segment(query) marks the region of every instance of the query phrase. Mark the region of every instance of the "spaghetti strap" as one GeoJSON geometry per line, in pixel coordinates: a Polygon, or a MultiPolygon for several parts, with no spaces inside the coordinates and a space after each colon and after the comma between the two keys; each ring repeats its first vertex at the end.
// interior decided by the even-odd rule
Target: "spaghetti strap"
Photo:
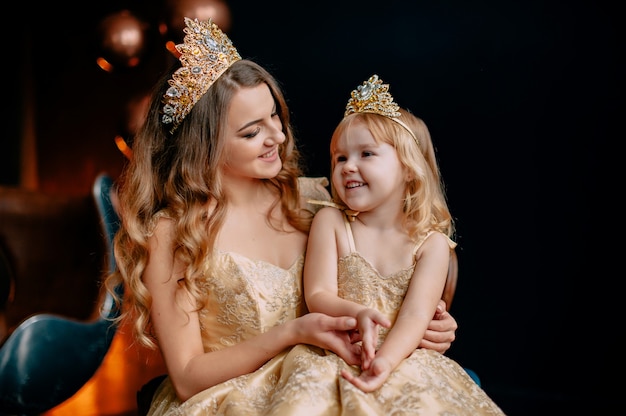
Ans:
{"type": "MultiPolygon", "coordinates": [[[[439,231],[431,230],[430,230],[423,239],[420,240],[415,246],[413,250],[413,256],[416,256],[415,255],[421,246],[426,240],[430,235],[439,231]]],[[[451,250],[455,249],[457,243],[452,240],[447,236],[446,237],[448,240],[448,246],[449,244],[451,250]]]]}
{"type": "Polygon", "coordinates": [[[415,255],[421,246],[432,233],[436,231],[432,230],[428,232],[425,237],[420,240],[415,246],[413,250],[413,256],[415,256],[415,255]]]}
{"type": "Polygon", "coordinates": [[[354,239],[351,228],[349,219],[347,214],[343,217],[349,244],[350,248],[350,252],[354,252],[356,251],[354,239]]]}
{"type": "Polygon", "coordinates": [[[306,201],[311,204],[328,206],[333,207],[343,212],[344,216],[344,222],[349,243],[351,253],[356,251],[354,239],[351,228],[350,222],[354,221],[359,212],[357,211],[350,210],[343,206],[331,201],[310,199],[306,201]]]}

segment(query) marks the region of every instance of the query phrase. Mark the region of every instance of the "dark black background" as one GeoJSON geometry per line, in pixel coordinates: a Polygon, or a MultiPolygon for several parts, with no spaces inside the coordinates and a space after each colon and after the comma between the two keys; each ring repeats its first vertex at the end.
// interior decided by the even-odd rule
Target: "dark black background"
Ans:
{"type": "MultiPolygon", "coordinates": [[[[233,19],[229,34],[242,56],[263,64],[283,85],[310,175],[329,175],[328,142],[352,89],[376,72],[387,84],[396,101],[427,121],[435,144],[451,210],[457,222],[460,275],[452,312],[459,324],[457,339],[447,354],[478,373],[487,392],[510,415],[564,414],[575,411],[602,414],[618,404],[618,389],[624,365],[616,340],[623,335],[620,282],[624,276],[620,262],[622,203],[615,200],[623,186],[617,180],[622,145],[623,77],[623,44],[617,32],[623,18],[617,7],[601,1],[366,1],[355,2],[228,1],[233,19]]],[[[26,76],[33,80],[41,172],[56,172],[64,165],[60,136],[73,146],[76,170],[83,166],[122,166],[123,160],[111,144],[129,97],[148,88],[163,68],[159,52],[148,56],[140,67],[107,75],[93,63],[97,45],[94,28],[105,14],[126,7],[149,19],[158,18],[158,2],[138,1],[91,3],[89,11],[60,3],[28,7],[5,28],[5,106],[10,120],[20,120],[22,101],[29,100],[12,82],[26,76]]],[[[19,122],[7,127],[2,160],[4,177],[15,178],[19,122]]]]}

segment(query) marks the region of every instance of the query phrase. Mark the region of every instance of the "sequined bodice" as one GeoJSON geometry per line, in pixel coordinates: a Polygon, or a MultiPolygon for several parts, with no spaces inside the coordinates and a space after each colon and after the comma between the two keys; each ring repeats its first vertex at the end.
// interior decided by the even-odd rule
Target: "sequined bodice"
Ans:
{"type": "Polygon", "coordinates": [[[207,351],[217,350],[254,336],[277,324],[293,319],[303,313],[302,276],[304,252],[289,269],[283,269],[265,261],[253,260],[236,253],[219,252],[212,272],[207,274],[202,289],[206,293],[205,308],[199,313],[204,346],[207,351]]]}
{"type": "Polygon", "coordinates": [[[340,258],[338,264],[338,292],[339,296],[378,310],[387,315],[393,322],[399,310],[409,285],[414,270],[415,264],[405,269],[396,272],[388,276],[383,276],[365,259],[357,252],[352,252],[340,258]]]}

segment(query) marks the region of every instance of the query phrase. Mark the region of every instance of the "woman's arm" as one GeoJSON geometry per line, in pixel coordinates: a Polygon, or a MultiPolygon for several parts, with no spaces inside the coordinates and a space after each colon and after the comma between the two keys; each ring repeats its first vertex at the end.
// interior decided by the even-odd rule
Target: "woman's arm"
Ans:
{"type": "Polygon", "coordinates": [[[349,332],[356,327],[356,320],[346,317],[333,318],[320,314],[308,314],[303,317],[287,322],[253,338],[219,351],[205,353],[203,349],[199,319],[194,302],[179,282],[183,275],[183,266],[174,258],[172,248],[174,225],[170,219],[161,219],[149,241],[150,256],[144,275],[144,282],[152,297],[151,318],[157,341],[163,355],[167,370],[179,399],[184,400],[205,389],[240,375],[253,372],[288,346],[305,343],[340,351],[344,359],[349,362],[358,362],[359,348],[350,341],[349,332]]]}

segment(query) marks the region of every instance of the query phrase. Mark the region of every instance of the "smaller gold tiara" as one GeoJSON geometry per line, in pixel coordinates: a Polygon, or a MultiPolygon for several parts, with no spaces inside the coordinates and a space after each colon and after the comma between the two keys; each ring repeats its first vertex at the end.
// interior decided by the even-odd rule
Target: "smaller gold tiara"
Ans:
{"type": "Polygon", "coordinates": [[[183,66],[176,70],[169,81],[170,86],[163,97],[163,107],[162,124],[171,125],[170,132],[174,132],[179,125],[190,112],[199,99],[204,95],[215,81],[235,62],[242,59],[229,38],[211,20],[201,21],[184,17],[186,26],[183,30],[186,34],[184,38],[184,43],[176,45],[183,66]]]}
{"type": "Polygon", "coordinates": [[[354,113],[372,113],[384,116],[392,120],[405,128],[418,143],[419,143],[413,131],[403,122],[398,118],[401,114],[399,110],[399,105],[394,102],[393,98],[389,92],[389,85],[382,82],[378,75],[372,75],[368,80],[351,92],[351,97],[346,106],[344,117],[354,113]]]}

